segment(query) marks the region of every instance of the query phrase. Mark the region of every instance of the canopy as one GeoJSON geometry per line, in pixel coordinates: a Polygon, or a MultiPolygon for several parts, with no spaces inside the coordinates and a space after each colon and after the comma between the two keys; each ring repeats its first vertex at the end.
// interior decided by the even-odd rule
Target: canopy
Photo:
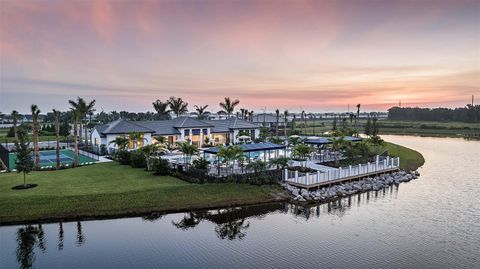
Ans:
{"type": "MultiPolygon", "coordinates": [[[[286,145],[273,144],[275,143],[267,142],[263,142],[259,143],[247,144],[236,145],[241,147],[242,148],[244,152],[250,152],[263,151],[279,149],[284,149],[286,145]]],[[[212,147],[214,148],[209,148],[204,150],[204,153],[217,154],[220,148],[216,147],[212,147]]],[[[227,146],[230,147],[232,146],[227,146]]]]}
{"type": "MultiPolygon", "coordinates": [[[[331,139],[334,138],[334,137],[318,137],[317,139],[307,139],[307,140],[303,142],[307,144],[319,145],[332,144],[331,139]]],[[[359,142],[363,140],[362,138],[349,136],[345,136],[344,138],[346,141],[355,142],[359,142]]],[[[335,137],[336,138],[341,138],[339,137],[335,137]]]]}
{"type": "Polygon", "coordinates": [[[240,139],[251,139],[251,137],[246,135],[242,135],[242,136],[237,137],[240,139]]]}

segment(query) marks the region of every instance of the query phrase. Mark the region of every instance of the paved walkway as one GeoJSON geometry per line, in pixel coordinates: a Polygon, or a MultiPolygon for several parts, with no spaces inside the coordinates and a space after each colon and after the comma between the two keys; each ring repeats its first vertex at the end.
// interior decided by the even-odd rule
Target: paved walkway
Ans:
{"type": "Polygon", "coordinates": [[[325,172],[329,170],[338,170],[338,168],[331,167],[323,165],[316,163],[316,161],[310,161],[310,160],[306,162],[294,161],[293,162],[293,166],[305,166],[318,171],[325,172]]]}

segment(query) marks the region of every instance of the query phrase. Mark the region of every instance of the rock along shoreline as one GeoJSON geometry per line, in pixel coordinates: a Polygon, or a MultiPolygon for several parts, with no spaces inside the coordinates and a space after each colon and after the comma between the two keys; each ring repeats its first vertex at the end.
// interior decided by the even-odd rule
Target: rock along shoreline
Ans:
{"type": "Polygon", "coordinates": [[[359,193],[371,191],[377,191],[388,187],[394,184],[398,185],[403,182],[408,182],[415,179],[420,175],[418,171],[412,171],[408,172],[404,171],[397,171],[399,172],[387,173],[373,177],[369,177],[356,181],[343,183],[341,184],[323,187],[314,191],[310,191],[292,186],[288,184],[283,184],[283,187],[288,191],[291,196],[291,200],[299,202],[325,202],[337,199],[338,198],[345,197],[359,193]]]}

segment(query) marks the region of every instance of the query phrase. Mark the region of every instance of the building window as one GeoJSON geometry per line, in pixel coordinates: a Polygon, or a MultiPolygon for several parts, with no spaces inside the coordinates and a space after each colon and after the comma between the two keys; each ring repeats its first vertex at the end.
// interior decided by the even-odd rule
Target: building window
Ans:
{"type": "Polygon", "coordinates": [[[190,133],[188,129],[186,130],[184,130],[184,134],[185,136],[189,136],[190,133]]]}
{"type": "Polygon", "coordinates": [[[192,135],[200,135],[200,129],[192,129],[192,135]]]}
{"type": "Polygon", "coordinates": [[[208,133],[208,129],[203,129],[202,131],[204,135],[207,135],[208,133]]]}

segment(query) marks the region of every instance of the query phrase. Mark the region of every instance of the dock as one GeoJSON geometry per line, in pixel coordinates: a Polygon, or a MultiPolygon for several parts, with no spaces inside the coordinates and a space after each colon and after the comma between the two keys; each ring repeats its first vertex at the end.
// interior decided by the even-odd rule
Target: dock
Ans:
{"type": "Polygon", "coordinates": [[[290,171],[287,169],[284,170],[284,181],[288,184],[295,187],[309,189],[314,188],[318,188],[335,184],[340,184],[344,182],[348,182],[361,179],[367,177],[375,176],[381,174],[395,172],[400,170],[400,158],[390,158],[388,157],[381,161],[377,160],[373,163],[360,164],[355,166],[341,167],[323,172],[317,171],[317,173],[301,173],[298,171],[290,171]]]}

